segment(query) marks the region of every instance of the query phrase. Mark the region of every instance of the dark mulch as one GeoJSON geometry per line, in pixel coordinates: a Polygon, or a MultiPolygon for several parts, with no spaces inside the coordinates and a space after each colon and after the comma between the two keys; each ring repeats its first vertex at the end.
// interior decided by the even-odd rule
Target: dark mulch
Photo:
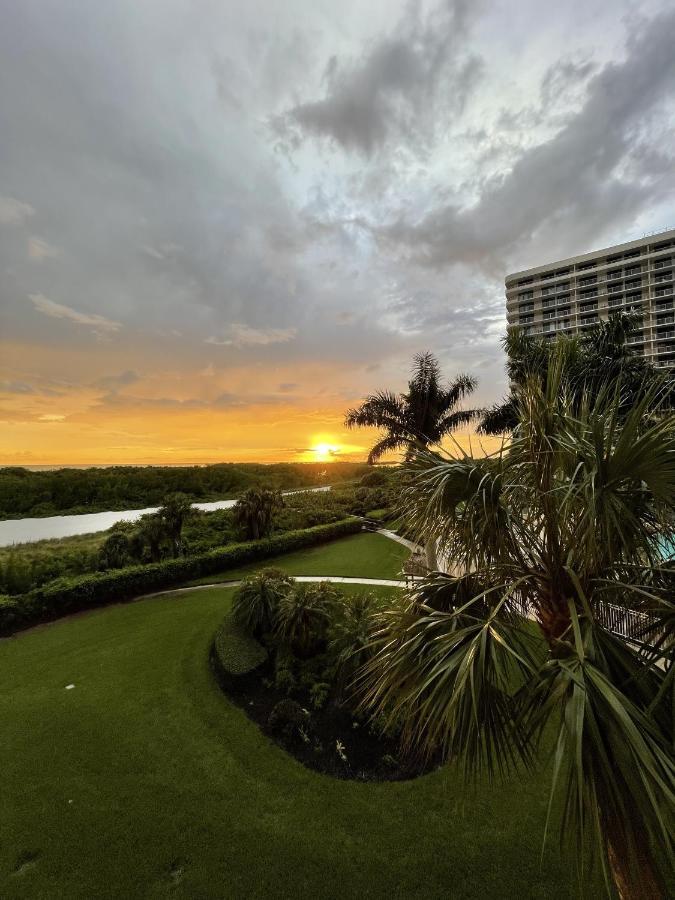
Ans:
{"type": "Polygon", "coordinates": [[[270,714],[278,702],[287,698],[286,694],[276,690],[272,683],[274,676],[272,664],[268,663],[246,676],[227,676],[215,662],[211,653],[211,664],[221,688],[231,701],[241,708],[265,735],[308,768],[336,778],[366,781],[391,781],[408,780],[430,772],[439,766],[440,758],[424,761],[406,758],[401,752],[398,740],[375,733],[363,719],[356,717],[350,708],[331,698],[322,709],[316,710],[311,707],[308,695],[298,691],[291,696],[310,714],[303,727],[304,738],[299,728],[290,729],[288,734],[269,727],[270,714]]]}

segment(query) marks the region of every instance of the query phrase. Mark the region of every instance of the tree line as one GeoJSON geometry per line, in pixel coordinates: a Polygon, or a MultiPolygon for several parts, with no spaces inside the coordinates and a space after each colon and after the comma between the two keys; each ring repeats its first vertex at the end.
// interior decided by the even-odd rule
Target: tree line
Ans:
{"type": "Polygon", "coordinates": [[[248,488],[262,488],[270,490],[290,490],[338,482],[358,477],[366,471],[364,464],[337,461],[328,463],[231,464],[227,463],[205,466],[168,467],[154,466],[116,466],[104,468],[62,469],[35,471],[20,467],[0,467],[0,518],[59,515],[160,506],[167,495],[180,492],[189,496],[193,502],[216,500],[237,496],[248,488]]]}

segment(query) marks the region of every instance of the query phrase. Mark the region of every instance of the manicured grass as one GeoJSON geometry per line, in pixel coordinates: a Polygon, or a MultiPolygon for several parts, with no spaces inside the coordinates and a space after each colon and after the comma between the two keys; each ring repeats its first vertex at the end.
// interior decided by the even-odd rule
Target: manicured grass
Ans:
{"type": "Polygon", "coordinates": [[[204,584],[237,579],[265,567],[277,567],[292,575],[326,575],[369,578],[398,579],[403,565],[410,553],[403,545],[375,533],[362,533],[268,560],[196,580],[192,584],[204,584]]]}
{"type": "MultiPolygon", "coordinates": [[[[518,777],[506,786],[481,785],[469,792],[452,766],[416,781],[392,785],[335,781],[305,769],[268,740],[216,687],[206,660],[213,633],[229,606],[232,590],[215,588],[111,607],[49,625],[0,642],[0,696],[2,799],[0,806],[0,895],[4,898],[269,898],[532,898],[576,897],[572,865],[560,859],[555,843],[539,859],[548,793],[548,774],[518,777]]],[[[589,897],[602,895],[597,885],[587,884],[589,897]]]]}

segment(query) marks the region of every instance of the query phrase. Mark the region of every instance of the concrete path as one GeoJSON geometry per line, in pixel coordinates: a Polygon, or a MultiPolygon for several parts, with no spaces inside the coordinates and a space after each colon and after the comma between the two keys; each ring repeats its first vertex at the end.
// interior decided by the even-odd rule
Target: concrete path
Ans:
{"type": "Polygon", "coordinates": [[[377,530],[376,533],[380,534],[406,547],[412,552],[424,550],[421,546],[401,536],[395,532],[382,528],[377,530]]]}
{"type": "MultiPolygon", "coordinates": [[[[331,576],[294,576],[289,576],[298,582],[316,583],[327,582],[342,584],[354,584],[368,586],[381,586],[397,588],[406,588],[406,580],[361,578],[357,577],[331,576]]],[[[230,588],[237,587],[241,584],[241,580],[230,580],[183,587],[155,592],[135,598],[140,600],[152,597],[163,596],[172,594],[197,591],[209,588],[230,588]]]]}

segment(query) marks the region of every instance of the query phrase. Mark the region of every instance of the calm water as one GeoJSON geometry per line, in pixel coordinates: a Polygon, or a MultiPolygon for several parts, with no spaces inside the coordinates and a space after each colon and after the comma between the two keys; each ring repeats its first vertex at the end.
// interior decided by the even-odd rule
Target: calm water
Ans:
{"type": "MultiPolygon", "coordinates": [[[[110,511],[87,514],[59,516],[43,518],[30,518],[0,521],[0,547],[9,546],[13,544],[33,542],[41,540],[67,537],[104,531],[121,521],[135,521],[143,515],[156,512],[158,507],[121,511],[110,511]]],[[[193,504],[196,509],[207,511],[230,508],[236,503],[235,499],[193,504]]],[[[313,492],[330,490],[329,486],[306,489],[313,492]]],[[[303,492],[301,491],[283,492],[287,495],[303,492]]]]}

